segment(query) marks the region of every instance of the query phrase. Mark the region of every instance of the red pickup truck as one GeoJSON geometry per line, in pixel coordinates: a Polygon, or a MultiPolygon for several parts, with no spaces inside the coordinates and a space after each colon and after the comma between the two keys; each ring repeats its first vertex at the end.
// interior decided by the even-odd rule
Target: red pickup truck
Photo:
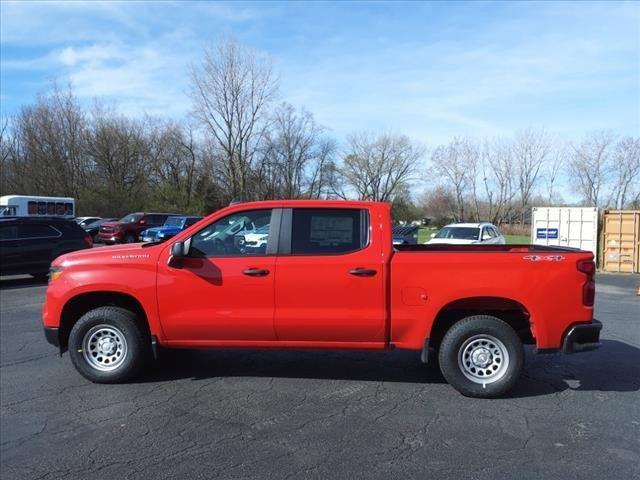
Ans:
{"type": "Polygon", "coordinates": [[[82,375],[95,382],[111,383],[129,380],[162,348],[200,348],[223,347],[313,349],[415,350],[426,364],[430,351],[437,352],[440,368],[447,381],[466,396],[493,397],[504,394],[515,384],[524,365],[523,344],[534,344],[539,352],[562,351],[569,353],[598,348],[601,324],[593,318],[595,264],[592,253],[567,248],[502,245],[470,246],[442,245],[392,245],[390,206],[383,203],[344,201],[268,201],[232,205],[209,216],[165,242],[108,247],[66,254],[53,261],[43,314],[46,339],[62,351],[68,350],[73,364],[82,375]]]}

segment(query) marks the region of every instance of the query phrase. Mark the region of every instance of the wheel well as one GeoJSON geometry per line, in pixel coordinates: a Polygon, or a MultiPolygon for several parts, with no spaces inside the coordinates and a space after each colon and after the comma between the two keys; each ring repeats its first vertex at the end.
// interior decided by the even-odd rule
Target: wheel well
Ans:
{"type": "Polygon", "coordinates": [[[146,314],[142,306],[137,299],[130,295],[118,292],[93,292],[78,295],[69,300],[62,309],[59,333],[60,348],[61,352],[66,351],[68,347],[68,343],[69,335],[74,324],[86,313],[93,309],[105,306],[116,306],[126,309],[135,313],[137,321],[142,329],[150,335],[150,331],[146,314]]]}
{"type": "Polygon", "coordinates": [[[511,299],[499,297],[471,297],[457,300],[446,305],[439,311],[434,321],[429,338],[430,347],[438,348],[444,336],[451,326],[463,318],[474,315],[490,315],[501,319],[511,326],[525,344],[535,343],[531,330],[529,313],[522,304],[511,299]]]}

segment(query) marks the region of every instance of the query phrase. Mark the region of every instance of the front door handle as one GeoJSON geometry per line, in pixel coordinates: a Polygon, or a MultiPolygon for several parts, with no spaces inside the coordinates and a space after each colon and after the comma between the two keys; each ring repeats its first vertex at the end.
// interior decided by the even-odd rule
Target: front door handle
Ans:
{"type": "Polygon", "coordinates": [[[248,276],[255,276],[260,277],[267,276],[270,272],[270,271],[266,269],[251,268],[243,270],[243,274],[244,274],[248,276]]]}
{"type": "Polygon", "coordinates": [[[358,268],[351,269],[349,272],[351,275],[358,276],[368,277],[375,276],[377,272],[375,269],[370,269],[362,268],[358,267],[358,268]]]}

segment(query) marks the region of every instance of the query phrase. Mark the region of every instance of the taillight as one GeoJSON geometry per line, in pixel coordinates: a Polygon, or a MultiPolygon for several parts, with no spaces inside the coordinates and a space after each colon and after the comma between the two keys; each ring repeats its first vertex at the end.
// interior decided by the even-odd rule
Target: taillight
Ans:
{"type": "Polygon", "coordinates": [[[582,259],[577,262],[577,268],[580,272],[585,274],[587,276],[587,280],[583,286],[583,305],[588,306],[593,306],[595,298],[595,284],[594,277],[596,268],[595,267],[595,263],[591,260],[582,259]]]}
{"type": "Polygon", "coordinates": [[[577,268],[580,272],[584,273],[589,276],[593,276],[595,273],[595,265],[594,261],[590,260],[582,259],[584,260],[579,260],[577,263],[577,268]]]}
{"type": "Polygon", "coordinates": [[[91,235],[87,234],[84,237],[84,241],[88,248],[92,248],[93,246],[93,241],[91,235]]]}

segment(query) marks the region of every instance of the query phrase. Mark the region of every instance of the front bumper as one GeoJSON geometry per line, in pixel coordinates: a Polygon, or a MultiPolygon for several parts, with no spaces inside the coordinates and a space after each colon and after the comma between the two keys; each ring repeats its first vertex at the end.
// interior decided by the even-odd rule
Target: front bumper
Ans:
{"type": "Polygon", "coordinates": [[[48,343],[56,347],[60,347],[59,336],[59,329],[57,328],[48,327],[44,327],[44,331],[45,337],[48,343]]]}
{"type": "Polygon", "coordinates": [[[567,354],[595,350],[601,346],[600,339],[600,332],[602,328],[602,323],[594,319],[590,324],[578,324],[571,327],[565,334],[562,347],[562,352],[567,354]]]}

